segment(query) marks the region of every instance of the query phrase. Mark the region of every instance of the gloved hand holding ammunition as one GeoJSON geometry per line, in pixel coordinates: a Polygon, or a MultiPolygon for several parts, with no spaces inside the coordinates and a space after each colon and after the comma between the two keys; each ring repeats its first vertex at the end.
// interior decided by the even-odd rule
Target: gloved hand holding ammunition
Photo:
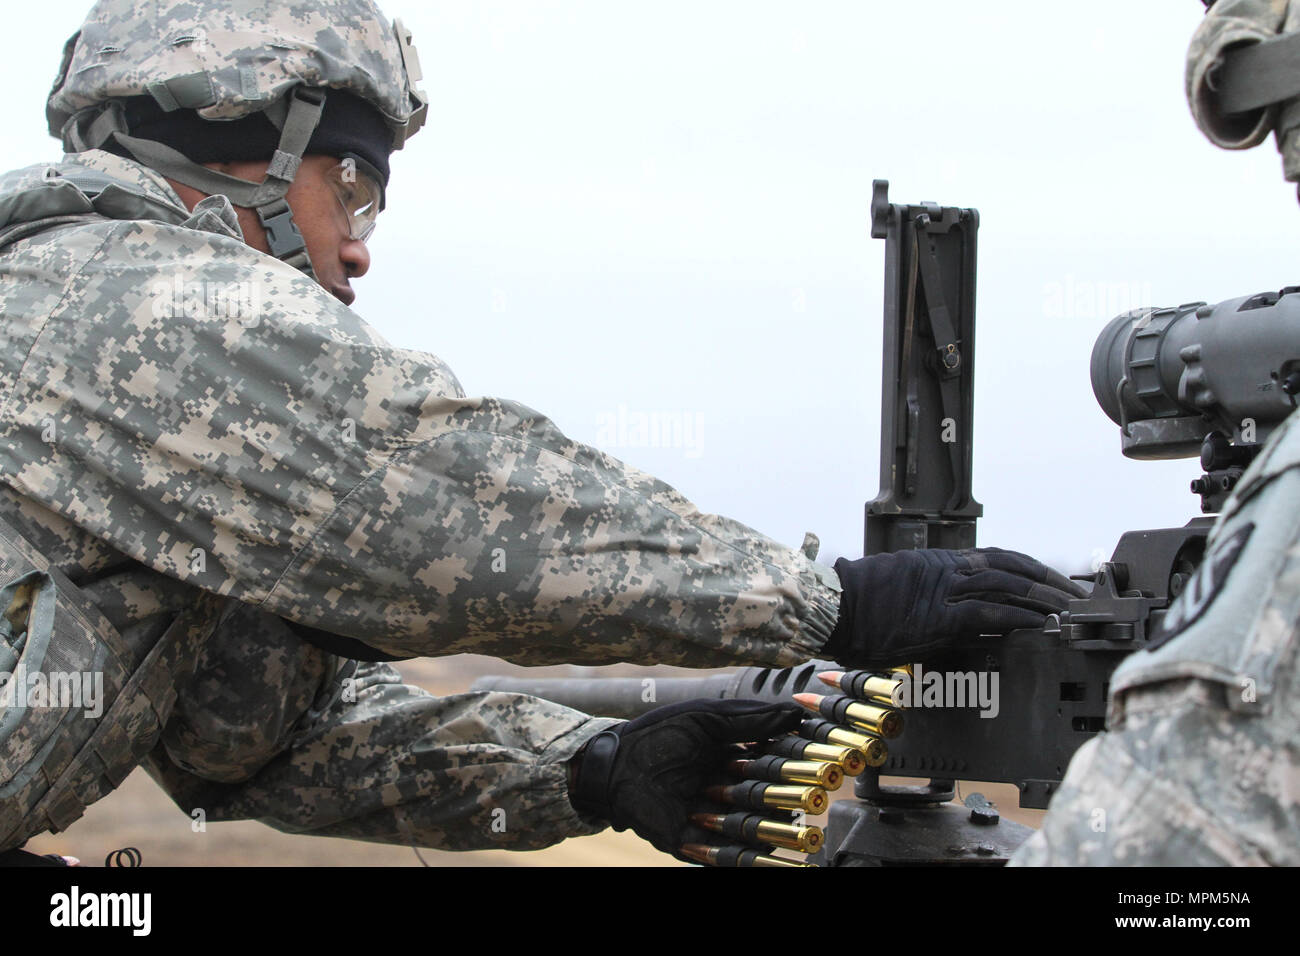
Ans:
{"type": "Polygon", "coordinates": [[[574,758],[569,799],[580,813],[609,821],[616,831],[630,828],[661,851],[687,861],[681,850],[684,845],[717,843],[711,834],[691,823],[690,815],[709,808],[703,791],[723,778],[727,764],[741,755],[735,744],[762,743],[796,729],[801,721],[801,709],[793,703],[772,704],[749,700],[702,699],[661,707],[624,724],[615,725],[592,738],[574,758]]]}
{"type": "Polygon", "coordinates": [[[1047,614],[1066,610],[1071,599],[1087,596],[1087,589],[1025,554],[995,548],[958,551],[927,549],[873,555],[853,561],[841,558],[834,566],[843,587],[838,623],[824,649],[825,655],[850,668],[885,666],[915,661],[923,654],[981,635],[1042,626],[1047,614]]]}

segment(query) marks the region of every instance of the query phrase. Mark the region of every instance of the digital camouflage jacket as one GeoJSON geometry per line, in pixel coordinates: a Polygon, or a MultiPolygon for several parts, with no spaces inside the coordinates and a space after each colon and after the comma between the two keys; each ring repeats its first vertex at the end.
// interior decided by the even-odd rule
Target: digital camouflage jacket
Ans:
{"type": "Polygon", "coordinates": [[[518,402],[466,396],[451,369],[432,355],[392,347],[360,318],[299,272],[244,245],[230,202],[211,196],[189,212],[161,176],[133,162],[93,150],[0,178],[0,479],[0,514],[87,594],[118,629],[137,660],[203,591],[220,597],[207,637],[174,676],[178,696],[145,765],[184,809],[202,808],[209,820],[256,818],[284,830],[454,848],[537,847],[598,828],[577,818],[567,800],[564,761],[607,722],[531,698],[493,693],[436,698],[402,683],[390,666],[344,660],[300,640],[302,627],[321,629],[397,657],[477,652],[524,664],[636,662],[693,666],[790,665],[815,655],[835,625],[839,584],[833,570],[730,519],[702,513],[672,487],[563,435],[548,419],[518,402]]]}

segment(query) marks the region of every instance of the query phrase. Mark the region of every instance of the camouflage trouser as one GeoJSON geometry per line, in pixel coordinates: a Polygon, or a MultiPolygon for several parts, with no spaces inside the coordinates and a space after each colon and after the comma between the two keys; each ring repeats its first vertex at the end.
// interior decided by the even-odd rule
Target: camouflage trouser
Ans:
{"type": "Polygon", "coordinates": [[[145,767],[187,814],[201,808],[207,821],[256,819],[280,830],[451,849],[535,849],[602,829],[580,818],[569,804],[565,763],[588,738],[613,723],[530,697],[500,693],[471,693],[439,698],[406,684],[388,664],[345,661],[302,642],[277,618],[246,605],[233,605],[218,640],[211,641],[194,680],[180,696],[161,743],[149,756],[145,767]]]}

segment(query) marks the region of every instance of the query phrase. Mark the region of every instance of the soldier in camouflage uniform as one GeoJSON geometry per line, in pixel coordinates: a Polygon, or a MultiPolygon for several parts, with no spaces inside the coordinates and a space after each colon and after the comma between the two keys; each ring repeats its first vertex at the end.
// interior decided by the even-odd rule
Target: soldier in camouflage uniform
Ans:
{"type": "MultiPolygon", "coordinates": [[[[346,306],[369,260],[363,244],[386,187],[388,152],[418,130],[424,108],[408,37],[388,28],[368,0],[320,0],[288,7],[251,1],[205,5],[103,0],[68,45],[47,113],[70,155],[0,178],[0,396],[0,517],[18,532],[33,565],[45,559],[105,617],[118,671],[146,676],[150,705],[96,744],[97,764],[74,786],[52,787],[33,812],[0,799],[0,851],[44,829],[63,829],[139,760],[185,810],[201,806],[210,820],[256,818],[283,830],[451,848],[536,848],[616,822],[672,852],[681,836],[626,807],[638,792],[670,802],[629,770],[650,727],[595,718],[533,698],[492,692],[437,698],[404,684],[385,660],[475,651],[523,664],[793,665],[823,651],[850,662],[961,634],[1036,625],[1068,600],[1069,583],[1033,560],[1006,551],[909,557],[906,567],[878,560],[855,578],[857,618],[841,610],[839,575],[817,562],[815,538],[796,551],[722,516],[703,514],[673,488],[561,433],[542,415],[514,401],[470,397],[437,357],[392,347],[346,306]],[[604,741],[600,758],[574,756],[594,739],[604,741]]],[[[669,717],[691,722],[693,788],[727,740],[758,740],[788,727],[793,713],[730,709],[669,717]]]]}
{"type": "MultiPolygon", "coordinates": [[[[1039,830],[1012,859],[1017,865],[1300,865],[1300,508],[1300,422],[1296,413],[1278,428],[1239,482],[1211,532],[1203,565],[1172,607],[1151,646],[1125,659],[1113,677],[1106,731],[1078,750],[1039,830]]],[[[1255,146],[1274,130],[1288,181],[1300,181],[1300,98],[1284,99],[1266,108],[1228,113],[1221,108],[1216,78],[1226,48],[1300,32],[1300,8],[1283,0],[1217,0],[1192,40],[1187,63],[1187,94],[1197,124],[1215,144],[1233,149],[1255,146]]],[[[1266,78],[1290,84],[1290,96],[1300,93],[1300,76],[1266,78]]]]}

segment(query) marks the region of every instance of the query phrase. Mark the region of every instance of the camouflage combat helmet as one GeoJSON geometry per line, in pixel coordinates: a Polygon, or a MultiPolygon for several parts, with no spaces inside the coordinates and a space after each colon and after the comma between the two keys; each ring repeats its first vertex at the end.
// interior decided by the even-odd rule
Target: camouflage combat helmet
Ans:
{"type": "Polygon", "coordinates": [[[46,107],[49,130],[72,153],[114,144],[148,167],[207,194],[224,194],[236,205],[254,208],[266,231],[271,254],[312,275],[310,260],[285,197],[331,90],[346,91],[376,109],[393,135],[392,149],[398,149],[423,125],[428,101],[415,85],[422,75],[410,36],[398,20],[390,28],[371,0],[315,0],[289,5],[263,0],[164,2],[157,0],[99,0],[80,30],[69,39],[46,107]],[[130,135],[122,104],[133,97],[149,96],[163,111],[191,110],[206,121],[235,121],[263,112],[279,132],[279,142],[261,184],[203,167],[169,145],[130,135]]]}

